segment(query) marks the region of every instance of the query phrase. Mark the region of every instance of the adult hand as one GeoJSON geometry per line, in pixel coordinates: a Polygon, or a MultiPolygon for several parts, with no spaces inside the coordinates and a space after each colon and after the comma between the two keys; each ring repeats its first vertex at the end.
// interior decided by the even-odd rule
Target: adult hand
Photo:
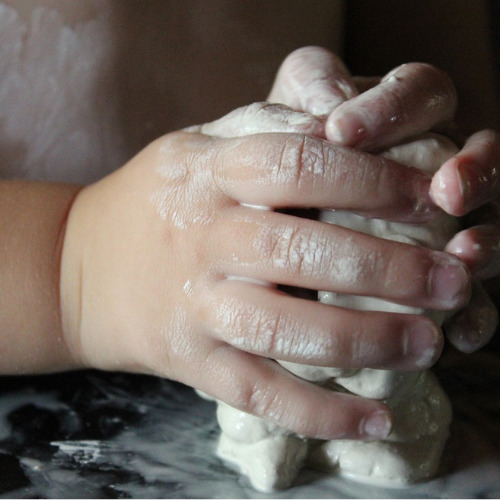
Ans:
{"type": "MultiPolygon", "coordinates": [[[[320,47],[305,47],[290,54],[281,67],[269,97],[270,102],[280,102],[306,112],[326,116],[325,135],[330,142],[366,151],[376,152],[433,128],[446,129],[453,119],[457,102],[455,89],[449,77],[442,71],[428,64],[412,63],[400,66],[381,79],[352,77],[344,65],[335,55],[320,47]]],[[[451,215],[472,214],[465,221],[473,226],[457,234],[447,245],[446,250],[458,256],[468,264],[476,280],[470,303],[446,323],[446,331],[449,339],[460,351],[471,352],[485,345],[495,332],[498,322],[498,312],[479,280],[498,276],[500,271],[500,227],[497,208],[500,191],[498,168],[500,161],[500,135],[492,131],[482,131],[469,138],[460,152],[444,164],[435,175],[430,188],[431,195],[436,204],[451,215]],[[482,223],[486,211],[488,224],[482,223]]]]}
{"type": "Polygon", "coordinates": [[[456,256],[376,238],[347,229],[271,211],[291,207],[340,208],[389,219],[418,222],[429,219],[433,205],[428,195],[430,179],[426,174],[379,157],[334,145],[316,137],[324,127],[324,120],[279,106],[256,104],[236,111],[213,123],[168,135],[152,143],[120,170],[79,192],[68,217],[61,267],[61,304],[65,341],[79,364],[101,369],[149,372],[187,383],[239,409],[270,420],[297,433],[319,438],[377,439],[385,437],[391,429],[391,412],[383,403],[330,391],[299,379],[272,360],[277,359],[318,366],[363,367],[411,370],[431,365],[439,355],[443,342],[440,328],[429,318],[419,315],[347,310],[289,296],[269,283],[374,296],[418,307],[452,309],[466,303],[471,289],[467,268],[456,256]]]}

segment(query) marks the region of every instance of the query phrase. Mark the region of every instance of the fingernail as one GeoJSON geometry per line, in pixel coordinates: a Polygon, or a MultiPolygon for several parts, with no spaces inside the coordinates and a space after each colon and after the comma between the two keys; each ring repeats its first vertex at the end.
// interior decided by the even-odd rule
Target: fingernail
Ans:
{"type": "Polygon", "coordinates": [[[434,301],[436,308],[451,309],[465,304],[470,296],[470,275],[465,265],[454,257],[441,254],[436,254],[436,261],[429,274],[428,281],[428,292],[430,296],[434,301]]]}
{"type": "Polygon", "coordinates": [[[470,323],[464,319],[464,324],[457,325],[455,324],[453,329],[449,332],[448,337],[451,343],[460,351],[466,353],[470,353],[474,352],[482,346],[483,342],[483,338],[480,331],[476,330],[470,323]]]}
{"type": "Polygon", "coordinates": [[[461,348],[462,352],[470,353],[474,352],[483,346],[484,342],[483,336],[481,331],[473,330],[468,330],[463,332],[461,339],[461,348]]]}
{"type": "Polygon", "coordinates": [[[367,135],[367,131],[365,123],[354,113],[349,113],[343,114],[339,117],[335,117],[335,112],[326,123],[326,135],[328,140],[341,145],[352,147],[359,145],[367,135]]]}
{"type": "MultiPolygon", "coordinates": [[[[453,181],[453,176],[459,183],[458,176],[451,173],[455,171],[455,168],[452,160],[444,163],[438,171],[434,175],[431,182],[430,191],[430,196],[434,203],[449,214],[456,215],[463,215],[462,198],[449,193],[455,193],[455,184],[453,181]]],[[[461,189],[459,185],[457,189],[461,189]]]]}
{"type": "Polygon", "coordinates": [[[456,174],[457,178],[457,182],[463,202],[463,208],[464,212],[468,212],[471,207],[469,205],[469,198],[471,190],[470,176],[467,175],[468,171],[472,172],[472,176],[477,176],[477,174],[480,170],[478,169],[477,165],[470,161],[462,159],[461,158],[457,165],[456,174]]]}
{"type": "Polygon", "coordinates": [[[371,414],[362,421],[361,433],[365,439],[374,440],[384,439],[388,437],[392,429],[392,420],[391,416],[388,412],[378,411],[371,414]]]}
{"type": "Polygon", "coordinates": [[[407,328],[404,332],[402,337],[405,359],[402,367],[408,369],[412,369],[416,368],[421,369],[427,368],[433,365],[437,360],[443,348],[443,337],[440,329],[435,323],[430,320],[419,320],[407,328]]]}
{"type": "Polygon", "coordinates": [[[469,353],[475,352],[486,344],[495,333],[498,322],[498,313],[495,307],[482,307],[472,312],[464,312],[458,315],[454,318],[450,328],[449,337],[453,345],[462,352],[469,353]]]}

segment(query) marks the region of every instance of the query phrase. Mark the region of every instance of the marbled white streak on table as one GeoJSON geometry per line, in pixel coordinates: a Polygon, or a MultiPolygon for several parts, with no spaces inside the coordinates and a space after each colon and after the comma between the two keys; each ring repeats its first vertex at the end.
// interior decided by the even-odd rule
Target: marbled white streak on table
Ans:
{"type": "MultiPolygon", "coordinates": [[[[191,389],[172,382],[144,376],[102,373],[94,371],[35,377],[3,377],[0,382],[0,498],[179,498],[212,497],[267,498],[264,494],[254,491],[246,481],[213,454],[218,435],[214,404],[198,397],[191,389]]],[[[455,415],[440,474],[435,480],[403,490],[392,490],[360,485],[341,478],[323,476],[315,471],[304,471],[298,484],[289,490],[272,494],[272,498],[427,498],[500,498],[500,356],[491,349],[467,357],[448,352],[436,370],[453,403],[455,415]]]]}

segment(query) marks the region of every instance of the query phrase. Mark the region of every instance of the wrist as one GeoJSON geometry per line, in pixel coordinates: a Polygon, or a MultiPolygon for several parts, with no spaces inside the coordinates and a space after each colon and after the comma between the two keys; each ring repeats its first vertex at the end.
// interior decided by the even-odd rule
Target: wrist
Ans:
{"type": "Polygon", "coordinates": [[[129,246],[136,247],[124,238],[124,224],[134,225],[131,216],[124,222],[123,215],[130,202],[123,180],[127,177],[121,169],[98,182],[83,188],[75,198],[67,219],[62,250],[60,288],[61,322],[64,339],[76,366],[104,370],[122,370],[133,371],[138,348],[130,340],[131,322],[136,317],[131,312],[130,304],[124,304],[122,294],[133,281],[124,272],[123,261],[130,263],[126,268],[135,272],[136,259],[128,260],[124,256],[129,246]]]}
{"type": "Polygon", "coordinates": [[[0,234],[2,238],[0,249],[1,272],[0,277],[0,373],[17,374],[55,371],[74,368],[74,362],[67,348],[61,326],[59,283],[60,279],[60,256],[63,243],[65,221],[73,200],[79,188],[75,186],[51,183],[16,181],[1,181],[0,186],[0,234]]]}
{"type": "Polygon", "coordinates": [[[86,197],[87,187],[80,190],[75,196],[61,227],[59,262],[60,275],[59,284],[59,306],[62,336],[76,368],[91,367],[91,363],[86,357],[83,351],[82,338],[83,269],[83,251],[86,225],[82,217],[85,213],[80,207],[86,197]]]}

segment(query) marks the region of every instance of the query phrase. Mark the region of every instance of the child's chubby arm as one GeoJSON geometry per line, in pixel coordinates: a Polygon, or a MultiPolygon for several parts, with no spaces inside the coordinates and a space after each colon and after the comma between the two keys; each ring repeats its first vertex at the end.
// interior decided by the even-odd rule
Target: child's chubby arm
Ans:
{"type": "Polygon", "coordinates": [[[283,294],[274,284],[372,295],[416,306],[451,309],[462,305],[471,293],[468,269],[456,258],[443,253],[382,240],[342,228],[274,211],[286,207],[340,208],[392,219],[420,222],[432,216],[434,210],[428,194],[430,180],[426,174],[371,155],[336,146],[316,137],[324,128],[324,121],[278,106],[256,104],[231,113],[217,122],[164,136],[151,144],[120,170],[78,193],[70,212],[63,246],[60,284],[63,339],[76,366],[150,373],[184,382],[249,413],[262,416],[304,435],[326,438],[378,438],[389,433],[391,414],[382,403],[325,390],[298,379],[283,369],[273,359],[327,366],[420,369],[434,363],[442,347],[441,330],[431,319],[420,316],[343,310],[283,294]]]}
{"type": "Polygon", "coordinates": [[[59,275],[60,257],[63,244],[66,219],[72,203],[80,187],[69,185],[1,180],[0,186],[0,374],[19,374],[75,368],[76,364],[70,355],[62,335],[59,301],[59,275]]]}

